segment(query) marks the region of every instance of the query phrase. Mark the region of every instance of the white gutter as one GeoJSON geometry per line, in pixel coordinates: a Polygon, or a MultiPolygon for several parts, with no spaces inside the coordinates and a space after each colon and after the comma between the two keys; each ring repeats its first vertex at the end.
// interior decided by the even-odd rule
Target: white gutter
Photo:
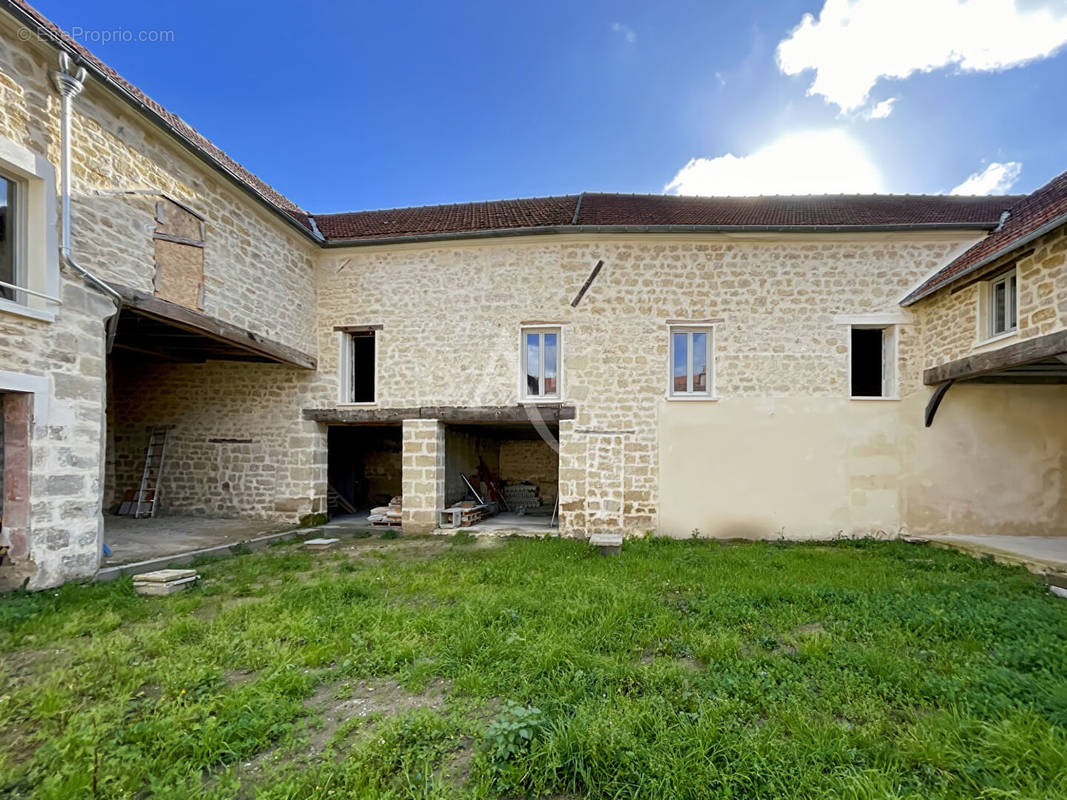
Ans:
{"type": "Polygon", "coordinates": [[[81,275],[85,280],[110,297],[116,307],[115,312],[105,318],[105,329],[107,333],[107,348],[109,352],[114,338],[117,315],[121,309],[123,300],[119,292],[76,261],[73,256],[71,245],[71,123],[73,100],[83,89],[87,72],[84,68],[73,66],[66,52],[59,52],[59,70],[53,72],[53,82],[61,98],[61,236],[60,256],[61,263],[81,275]]]}

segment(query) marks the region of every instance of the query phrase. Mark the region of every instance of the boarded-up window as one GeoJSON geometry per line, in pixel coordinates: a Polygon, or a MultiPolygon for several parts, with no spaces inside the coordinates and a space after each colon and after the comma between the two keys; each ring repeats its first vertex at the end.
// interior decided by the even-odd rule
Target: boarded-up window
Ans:
{"type": "Polygon", "coordinates": [[[162,198],[157,202],[156,227],[154,234],[155,280],[155,292],[158,297],[192,309],[203,310],[204,254],[204,223],[202,218],[187,208],[167,198],[162,198]]]}

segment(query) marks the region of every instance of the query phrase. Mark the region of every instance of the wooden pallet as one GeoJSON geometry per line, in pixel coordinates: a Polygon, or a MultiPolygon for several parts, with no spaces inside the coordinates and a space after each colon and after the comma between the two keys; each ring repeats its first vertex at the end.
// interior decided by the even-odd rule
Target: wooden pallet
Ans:
{"type": "Polygon", "coordinates": [[[495,512],[495,504],[483,504],[472,506],[455,506],[445,509],[441,513],[441,528],[469,527],[484,519],[495,512]]]}

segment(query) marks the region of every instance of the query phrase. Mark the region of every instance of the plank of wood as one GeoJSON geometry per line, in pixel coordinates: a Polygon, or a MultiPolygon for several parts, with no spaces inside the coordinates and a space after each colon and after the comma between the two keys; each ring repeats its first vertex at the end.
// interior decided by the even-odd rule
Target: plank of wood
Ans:
{"type": "Polygon", "coordinates": [[[576,419],[576,407],[563,405],[511,406],[492,406],[472,407],[450,406],[342,409],[336,408],[305,408],[302,413],[305,420],[337,424],[398,424],[407,419],[435,419],[447,424],[480,423],[484,424],[501,423],[531,423],[531,414],[542,421],[551,423],[576,419]]]}
{"type": "Polygon", "coordinates": [[[191,331],[203,336],[271,359],[278,362],[310,370],[316,369],[317,359],[298,350],[237,326],[131,288],[112,284],[121,296],[125,307],[145,316],[160,320],[180,329],[191,331]]]}
{"type": "Polygon", "coordinates": [[[1058,356],[1067,352],[1067,330],[1061,330],[994,350],[977,354],[926,369],[922,375],[925,385],[935,385],[951,380],[965,380],[1012,367],[1019,366],[1058,356]]]}

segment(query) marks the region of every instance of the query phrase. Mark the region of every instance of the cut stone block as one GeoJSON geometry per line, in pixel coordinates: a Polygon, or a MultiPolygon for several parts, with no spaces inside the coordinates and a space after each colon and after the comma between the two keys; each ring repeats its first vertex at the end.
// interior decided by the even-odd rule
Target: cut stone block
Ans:
{"type": "Polygon", "coordinates": [[[165,582],[148,580],[149,581],[139,581],[135,579],[133,584],[135,591],[139,594],[149,596],[157,596],[173,594],[182,590],[190,586],[199,579],[199,575],[194,572],[193,575],[165,582]]]}
{"type": "Polygon", "coordinates": [[[601,533],[592,535],[589,540],[590,544],[598,549],[599,553],[604,556],[613,555],[620,555],[623,541],[623,537],[621,533],[601,533]]]}
{"type": "Polygon", "coordinates": [[[186,578],[195,578],[199,576],[195,569],[163,569],[158,571],[147,572],[135,575],[133,579],[135,583],[141,582],[164,583],[186,578]]]}
{"type": "Polygon", "coordinates": [[[322,550],[329,549],[336,546],[341,541],[337,538],[316,538],[312,539],[309,539],[304,542],[304,547],[313,550],[322,550]]]}

